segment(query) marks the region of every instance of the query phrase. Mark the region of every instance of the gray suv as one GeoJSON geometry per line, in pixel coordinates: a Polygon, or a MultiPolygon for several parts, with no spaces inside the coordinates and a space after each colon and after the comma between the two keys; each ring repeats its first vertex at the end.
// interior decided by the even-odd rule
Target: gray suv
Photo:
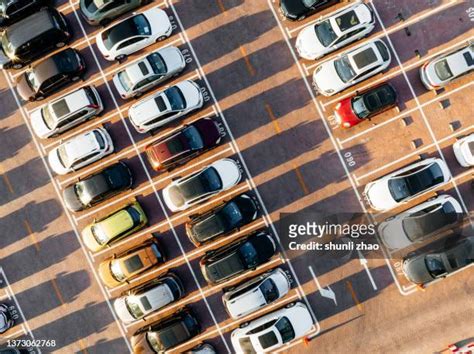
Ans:
{"type": "Polygon", "coordinates": [[[149,2],[149,0],[80,0],[80,7],[81,13],[87,22],[91,25],[97,25],[106,26],[114,19],[125,13],[134,9],[145,3],[149,2]]]}

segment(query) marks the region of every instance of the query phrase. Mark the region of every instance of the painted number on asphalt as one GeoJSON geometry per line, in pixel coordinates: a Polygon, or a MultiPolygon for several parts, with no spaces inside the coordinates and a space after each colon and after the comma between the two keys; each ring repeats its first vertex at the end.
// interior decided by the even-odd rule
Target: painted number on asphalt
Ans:
{"type": "Polygon", "coordinates": [[[354,167],[356,164],[356,163],[353,156],[351,152],[347,152],[343,154],[347,165],[350,167],[354,167]]]}
{"type": "Polygon", "coordinates": [[[172,31],[175,31],[177,29],[177,25],[175,20],[174,17],[175,16],[169,16],[169,19],[172,27],[172,31]]]}
{"type": "Polygon", "coordinates": [[[331,115],[327,117],[327,120],[331,127],[333,128],[337,128],[338,126],[337,120],[336,119],[334,115],[331,115]]]}
{"type": "Polygon", "coordinates": [[[187,49],[183,49],[182,52],[184,59],[185,57],[185,62],[188,64],[190,64],[193,60],[189,50],[187,49]]]}
{"type": "Polygon", "coordinates": [[[393,264],[398,275],[403,275],[402,266],[402,262],[400,261],[398,261],[393,264]]]}
{"type": "Polygon", "coordinates": [[[204,102],[208,102],[210,101],[210,97],[208,92],[206,88],[204,87],[202,87],[200,88],[203,96],[204,102]]]}

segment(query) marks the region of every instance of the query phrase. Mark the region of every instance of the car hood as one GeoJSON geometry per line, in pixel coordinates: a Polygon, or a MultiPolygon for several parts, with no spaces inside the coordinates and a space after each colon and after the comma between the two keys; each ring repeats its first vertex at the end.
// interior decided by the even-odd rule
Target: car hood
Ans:
{"type": "Polygon", "coordinates": [[[297,303],[294,307],[289,309],[289,311],[286,311],[285,315],[290,321],[294,329],[295,337],[299,337],[305,334],[310,331],[313,326],[313,320],[306,306],[301,303],[297,303]]]}
{"type": "Polygon", "coordinates": [[[306,56],[317,57],[322,56],[326,49],[321,43],[318,38],[315,31],[315,25],[311,25],[303,29],[298,35],[296,42],[296,44],[301,54],[306,54],[306,56]]]}
{"type": "Polygon", "coordinates": [[[179,83],[176,85],[182,92],[185,98],[186,102],[186,109],[193,109],[201,107],[203,104],[203,97],[199,86],[191,80],[187,80],[179,83]]]}
{"type": "Polygon", "coordinates": [[[120,297],[116,299],[113,303],[113,306],[119,318],[125,323],[130,323],[136,321],[136,320],[129,312],[125,301],[126,297],[124,296],[125,297],[120,297]]]}
{"type": "Polygon", "coordinates": [[[18,79],[16,84],[18,93],[23,100],[27,101],[31,97],[33,97],[35,93],[28,84],[26,80],[26,74],[22,74],[18,79]]]}
{"type": "Polygon", "coordinates": [[[382,222],[379,226],[378,230],[382,241],[386,247],[392,250],[396,250],[404,248],[410,245],[411,241],[406,237],[402,225],[402,218],[396,218],[391,220],[382,222]]]}
{"type": "Polygon", "coordinates": [[[222,190],[228,189],[235,185],[240,181],[241,177],[241,173],[240,168],[235,161],[231,159],[225,158],[214,162],[211,166],[216,169],[221,179],[222,183],[222,190]]]}
{"type": "Polygon", "coordinates": [[[51,168],[54,172],[60,175],[64,175],[68,173],[70,169],[68,169],[62,165],[59,159],[57,152],[57,148],[49,152],[48,157],[48,161],[51,168]]]}
{"type": "Polygon", "coordinates": [[[162,194],[164,202],[169,209],[173,212],[177,212],[178,211],[183,210],[186,208],[186,204],[184,201],[179,205],[175,205],[174,201],[172,200],[171,193],[172,189],[176,188],[178,181],[173,181],[173,182],[163,189],[162,194]]]}
{"type": "Polygon", "coordinates": [[[71,185],[66,188],[63,192],[63,198],[68,209],[72,211],[80,211],[84,209],[84,207],[75,192],[75,185],[71,185]]]}
{"type": "Polygon", "coordinates": [[[168,70],[168,71],[173,72],[183,70],[186,64],[183,56],[180,50],[175,47],[165,47],[159,51],[160,54],[164,60],[167,66],[168,70]]]}
{"type": "Polygon", "coordinates": [[[389,180],[383,179],[378,181],[370,183],[366,186],[365,191],[367,197],[370,204],[374,209],[379,210],[387,210],[392,208],[396,206],[397,202],[393,198],[389,190],[387,181],[389,180]]]}
{"type": "Polygon", "coordinates": [[[113,288],[121,284],[121,282],[117,281],[112,275],[110,268],[110,260],[106,260],[108,261],[101,262],[99,266],[98,272],[102,281],[107,287],[112,288],[113,288]]]}
{"type": "Polygon", "coordinates": [[[313,81],[319,91],[323,93],[334,94],[340,91],[344,88],[344,84],[340,78],[335,68],[334,62],[332,61],[325,62],[315,69],[313,76],[313,81]],[[334,92],[329,92],[330,90],[334,90],[334,92]]]}
{"type": "Polygon", "coordinates": [[[430,275],[428,271],[424,260],[425,256],[421,255],[410,259],[406,259],[403,263],[403,270],[407,278],[413,282],[417,284],[421,284],[426,283],[433,280],[432,276],[430,275]]]}
{"type": "Polygon", "coordinates": [[[102,246],[99,244],[97,242],[92,234],[91,229],[91,225],[89,225],[85,227],[85,228],[82,232],[82,239],[87,248],[93,252],[96,252],[102,249],[102,246]]]}
{"type": "Polygon", "coordinates": [[[281,9],[285,15],[291,18],[295,19],[303,15],[307,12],[307,8],[304,5],[301,0],[281,0],[281,9]]]}
{"type": "Polygon", "coordinates": [[[34,110],[30,115],[30,119],[32,127],[33,130],[38,137],[43,138],[47,138],[51,134],[51,130],[47,127],[44,121],[42,115],[40,107],[39,109],[34,110]]]}
{"type": "Polygon", "coordinates": [[[152,29],[152,34],[163,34],[167,32],[171,26],[169,18],[166,12],[162,10],[157,6],[143,12],[143,13],[149,21],[152,29]]]}

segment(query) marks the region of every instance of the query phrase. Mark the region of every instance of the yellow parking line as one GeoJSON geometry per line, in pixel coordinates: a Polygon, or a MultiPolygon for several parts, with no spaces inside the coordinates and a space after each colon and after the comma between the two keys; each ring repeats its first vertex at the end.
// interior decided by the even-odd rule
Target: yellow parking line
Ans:
{"type": "Polygon", "coordinates": [[[217,4],[221,12],[225,15],[227,15],[226,9],[224,5],[222,0],[216,0],[217,2],[217,4]]]}
{"type": "Polygon", "coordinates": [[[61,293],[58,286],[56,279],[52,278],[51,281],[52,285],[57,297],[61,304],[63,308],[66,308],[65,303],[65,302],[61,293]]]}
{"type": "Polygon", "coordinates": [[[305,182],[302,174],[298,166],[294,165],[294,170],[296,174],[298,181],[303,190],[305,195],[309,194],[309,190],[305,182]]]}
{"type": "Polygon", "coordinates": [[[40,247],[37,241],[35,234],[32,229],[27,219],[24,219],[23,221],[26,229],[29,235],[33,242],[33,244],[37,252],[39,252],[40,248],[40,247]]]}
{"type": "Polygon", "coordinates": [[[269,104],[265,104],[265,108],[272,122],[277,133],[278,134],[282,133],[281,132],[281,129],[277,120],[269,104]]]}
{"type": "Polygon", "coordinates": [[[11,194],[14,194],[14,191],[11,183],[5,171],[0,166],[0,174],[2,174],[2,176],[6,185],[8,189],[11,194]]]}
{"type": "Polygon", "coordinates": [[[88,354],[88,352],[86,348],[86,346],[83,340],[84,339],[79,339],[79,344],[81,348],[82,353],[87,354],[88,354]]]}
{"type": "Polygon", "coordinates": [[[349,281],[346,281],[346,286],[349,290],[353,299],[356,304],[356,305],[360,312],[363,312],[363,305],[362,305],[357,297],[352,285],[353,284],[349,281]]]}
{"type": "Polygon", "coordinates": [[[243,58],[246,64],[248,70],[251,76],[253,76],[257,73],[256,72],[249,59],[246,51],[244,47],[242,46],[240,46],[240,51],[243,58]]]}

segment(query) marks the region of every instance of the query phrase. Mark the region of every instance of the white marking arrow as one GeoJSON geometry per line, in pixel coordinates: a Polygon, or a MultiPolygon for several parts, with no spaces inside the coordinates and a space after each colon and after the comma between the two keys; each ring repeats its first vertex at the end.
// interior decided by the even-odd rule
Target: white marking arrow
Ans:
{"type": "Polygon", "coordinates": [[[321,295],[322,296],[333,300],[336,306],[337,306],[336,296],[333,290],[328,286],[327,285],[327,289],[322,287],[319,282],[311,266],[308,266],[308,268],[318,288],[321,295]]]}
{"type": "Polygon", "coordinates": [[[367,274],[374,290],[378,290],[378,289],[373,278],[368,266],[368,262],[360,251],[358,249],[359,260],[360,258],[360,264],[364,267],[367,274]]]}

